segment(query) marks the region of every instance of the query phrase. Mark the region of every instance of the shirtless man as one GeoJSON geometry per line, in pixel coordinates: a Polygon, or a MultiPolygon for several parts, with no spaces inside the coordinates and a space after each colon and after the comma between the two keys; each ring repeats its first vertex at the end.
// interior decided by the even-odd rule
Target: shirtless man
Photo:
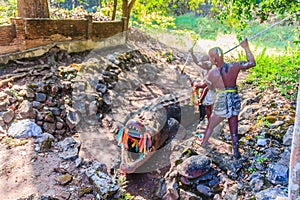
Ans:
{"type": "MultiPolygon", "coordinates": [[[[204,106],[205,110],[204,116],[201,116],[201,112],[200,115],[200,121],[202,121],[205,117],[206,114],[207,118],[208,119],[209,119],[211,115],[212,111],[212,107],[214,96],[214,90],[208,90],[207,85],[205,82],[194,82],[192,86],[195,89],[202,88],[203,90],[201,94],[201,102],[200,106],[204,106]]],[[[204,69],[208,71],[212,69],[212,66],[210,60],[209,62],[209,57],[208,55],[204,55],[201,60],[200,63],[198,60],[193,51],[193,47],[188,51],[191,53],[193,61],[199,66],[204,69]]]]}
{"type": "Polygon", "coordinates": [[[247,57],[247,61],[243,61],[228,63],[224,63],[223,53],[221,48],[217,47],[210,49],[209,54],[211,63],[217,66],[217,67],[209,71],[207,76],[205,79],[207,85],[209,89],[215,89],[217,92],[216,98],[213,107],[213,112],[209,120],[205,133],[203,140],[199,136],[198,139],[202,141],[201,146],[205,147],[208,143],[208,139],[209,139],[215,127],[222,121],[226,118],[228,119],[234,154],[234,158],[240,158],[238,143],[238,115],[240,111],[240,97],[239,97],[236,84],[238,75],[241,70],[245,70],[254,67],[256,63],[253,55],[249,48],[249,45],[247,39],[244,39],[240,44],[244,49],[247,57]]]}

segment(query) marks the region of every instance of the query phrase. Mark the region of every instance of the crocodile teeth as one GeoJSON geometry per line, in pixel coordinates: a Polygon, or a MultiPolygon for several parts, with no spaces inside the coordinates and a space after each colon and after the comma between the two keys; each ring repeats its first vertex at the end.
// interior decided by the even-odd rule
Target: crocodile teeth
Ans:
{"type": "Polygon", "coordinates": [[[132,130],[137,130],[138,131],[136,127],[132,126],[129,125],[128,128],[132,130]]]}
{"type": "Polygon", "coordinates": [[[129,124],[128,129],[137,131],[138,132],[143,132],[138,128],[134,126],[130,125],[129,124]]]}

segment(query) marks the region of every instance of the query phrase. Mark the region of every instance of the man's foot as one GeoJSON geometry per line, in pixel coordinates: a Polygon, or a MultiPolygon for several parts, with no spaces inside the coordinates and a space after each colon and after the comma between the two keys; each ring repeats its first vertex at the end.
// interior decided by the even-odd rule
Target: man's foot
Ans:
{"type": "Polygon", "coordinates": [[[239,152],[235,152],[234,155],[235,158],[237,159],[241,158],[241,156],[239,152]]]}
{"type": "Polygon", "coordinates": [[[241,156],[239,152],[238,146],[237,145],[233,147],[235,148],[233,149],[234,151],[234,157],[237,159],[241,158],[241,156]]]}
{"type": "Polygon", "coordinates": [[[208,142],[202,142],[201,146],[203,147],[207,147],[207,146],[211,145],[211,143],[207,141],[208,142]]]}

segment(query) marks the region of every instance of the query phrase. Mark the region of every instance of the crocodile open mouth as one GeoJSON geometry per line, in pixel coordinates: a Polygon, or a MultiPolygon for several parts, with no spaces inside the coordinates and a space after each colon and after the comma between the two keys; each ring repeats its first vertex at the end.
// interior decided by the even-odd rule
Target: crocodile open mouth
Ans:
{"type": "Polygon", "coordinates": [[[123,151],[121,167],[122,171],[129,173],[133,172],[137,167],[143,164],[146,157],[151,154],[150,150],[153,144],[153,138],[151,132],[151,130],[146,127],[138,120],[134,119],[130,119],[126,124],[124,128],[119,131],[118,138],[118,142],[122,147],[123,151]]]}
{"type": "Polygon", "coordinates": [[[118,142],[122,149],[121,152],[121,162],[120,169],[127,174],[132,173],[137,173],[156,169],[161,166],[166,164],[168,160],[165,155],[170,151],[171,145],[168,145],[175,136],[180,125],[181,117],[181,108],[175,97],[171,96],[168,101],[164,99],[160,99],[151,106],[147,106],[131,114],[131,119],[129,119],[123,129],[120,130],[118,136],[118,142]],[[155,154],[158,156],[153,156],[155,154]]]}
{"type": "Polygon", "coordinates": [[[119,145],[121,145],[128,151],[136,153],[144,153],[147,151],[149,151],[152,146],[153,140],[152,134],[150,129],[147,129],[142,123],[137,120],[133,119],[130,119],[126,124],[124,128],[119,131],[118,137],[118,141],[119,145]]]}
{"type": "Polygon", "coordinates": [[[128,131],[134,134],[139,134],[139,135],[143,134],[146,130],[145,126],[140,122],[139,121],[134,119],[131,119],[126,123],[125,128],[129,129],[128,130],[128,131]]]}

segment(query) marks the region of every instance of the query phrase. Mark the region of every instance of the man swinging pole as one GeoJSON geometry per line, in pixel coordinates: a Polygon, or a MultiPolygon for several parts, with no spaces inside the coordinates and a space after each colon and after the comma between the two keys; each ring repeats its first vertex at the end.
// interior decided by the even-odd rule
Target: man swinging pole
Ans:
{"type": "Polygon", "coordinates": [[[240,158],[238,143],[238,115],[240,111],[240,99],[237,88],[236,83],[238,75],[241,70],[245,70],[254,67],[256,64],[254,57],[249,47],[248,40],[246,39],[239,44],[244,48],[247,57],[247,61],[243,61],[227,63],[224,62],[223,53],[222,49],[218,47],[213,48],[209,50],[209,55],[211,63],[217,67],[209,71],[205,80],[207,87],[211,90],[217,90],[216,98],[213,107],[213,111],[209,119],[207,127],[205,132],[204,137],[198,136],[197,139],[201,142],[201,146],[204,147],[208,144],[208,141],[215,127],[222,121],[226,118],[228,119],[234,154],[234,158],[240,158]]]}
{"type": "MultiPolygon", "coordinates": [[[[208,119],[208,124],[206,129],[205,134],[199,132],[198,127],[196,132],[197,140],[201,142],[201,146],[204,147],[208,144],[208,141],[215,127],[222,121],[227,117],[228,120],[234,153],[234,158],[239,158],[240,156],[238,145],[238,115],[240,111],[240,100],[237,89],[236,83],[238,75],[241,70],[245,70],[256,66],[256,63],[252,53],[249,48],[248,39],[245,39],[239,44],[224,53],[221,48],[217,47],[210,49],[209,54],[209,58],[212,64],[218,66],[215,68],[210,70],[207,75],[204,83],[193,83],[192,86],[194,88],[203,88],[203,90],[207,87],[211,91],[216,90],[217,94],[212,106],[212,102],[210,102],[209,106],[205,108],[208,119]],[[223,56],[227,53],[233,50],[239,46],[241,46],[245,50],[247,61],[242,61],[229,63],[225,63],[223,56]],[[211,114],[211,106],[213,110],[211,114]]],[[[298,13],[295,13],[273,24],[269,27],[248,38],[251,40],[259,36],[273,27],[287,20],[298,13]]],[[[192,50],[193,50],[194,44],[190,51],[193,57],[194,62],[195,61],[192,50]]]]}

